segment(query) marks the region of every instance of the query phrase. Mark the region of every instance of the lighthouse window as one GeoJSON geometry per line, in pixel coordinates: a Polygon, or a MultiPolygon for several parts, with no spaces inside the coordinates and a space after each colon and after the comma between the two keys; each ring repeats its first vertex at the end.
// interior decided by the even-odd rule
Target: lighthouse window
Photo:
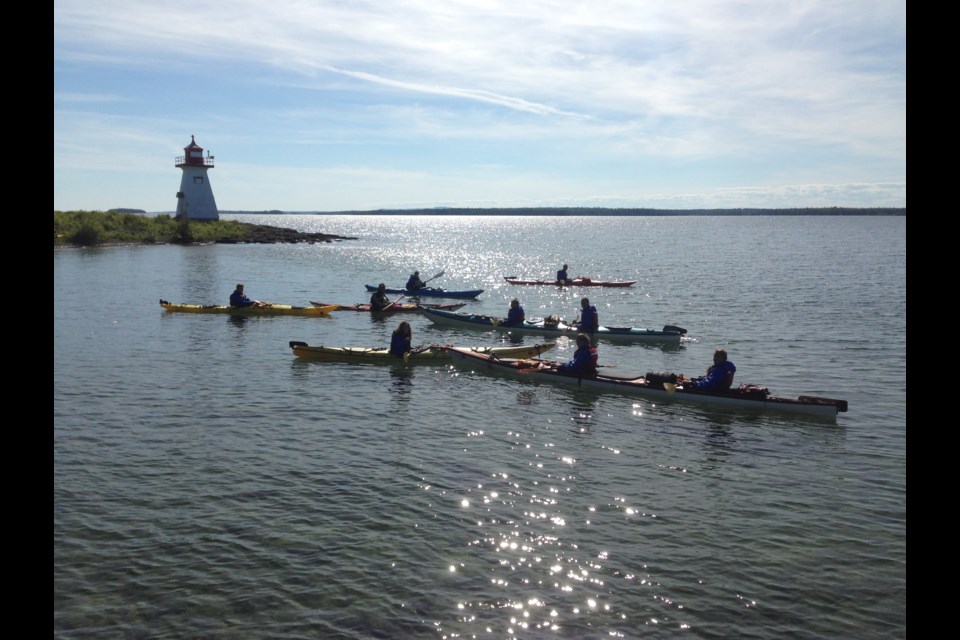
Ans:
{"type": "Polygon", "coordinates": [[[199,176],[195,176],[194,179],[194,183],[197,184],[203,184],[203,177],[199,176]]]}

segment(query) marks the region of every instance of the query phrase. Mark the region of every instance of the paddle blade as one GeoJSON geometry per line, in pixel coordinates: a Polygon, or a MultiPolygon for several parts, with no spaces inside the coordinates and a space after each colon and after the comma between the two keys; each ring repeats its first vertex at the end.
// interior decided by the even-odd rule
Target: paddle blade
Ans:
{"type": "Polygon", "coordinates": [[[438,273],[424,282],[424,284],[425,284],[444,275],[445,271],[443,269],[442,271],[438,273]]]}
{"type": "Polygon", "coordinates": [[[668,395],[675,394],[677,385],[673,383],[665,382],[663,384],[664,389],[667,391],[668,395]]]}

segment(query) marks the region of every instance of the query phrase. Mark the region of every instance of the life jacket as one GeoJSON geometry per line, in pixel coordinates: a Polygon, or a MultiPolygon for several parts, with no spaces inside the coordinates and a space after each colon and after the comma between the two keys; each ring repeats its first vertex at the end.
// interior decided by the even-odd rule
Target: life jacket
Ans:
{"type": "Polygon", "coordinates": [[[390,354],[399,357],[403,357],[404,353],[409,349],[408,340],[406,336],[395,331],[391,336],[390,354]]]}
{"type": "Polygon", "coordinates": [[[723,376],[717,388],[719,389],[726,390],[731,388],[734,378],[736,370],[735,365],[729,361],[725,361],[720,364],[720,366],[723,376]]]}
{"type": "Polygon", "coordinates": [[[599,325],[598,313],[595,306],[591,305],[582,311],[581,320],[581,329],[587,331],[593,331],[597,329],[599,325]],[[584,321],[585,319],[589,320],[590,324],[584,321]]]}

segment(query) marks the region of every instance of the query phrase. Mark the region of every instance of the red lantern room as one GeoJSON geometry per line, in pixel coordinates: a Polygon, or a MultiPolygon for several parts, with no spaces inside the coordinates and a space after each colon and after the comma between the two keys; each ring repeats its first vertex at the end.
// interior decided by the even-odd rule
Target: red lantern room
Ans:
{"type": "Polygon", "coordinates": [[[203,155],[203,148],[196,144],[194,135],[191,135],[191,143],[184,148],[184,155],[176,158],[176,167],[191,166],[203,166],[211,168],[215,165],[213,163],[214,157],[208,154],[205,159],[203,155]]]}

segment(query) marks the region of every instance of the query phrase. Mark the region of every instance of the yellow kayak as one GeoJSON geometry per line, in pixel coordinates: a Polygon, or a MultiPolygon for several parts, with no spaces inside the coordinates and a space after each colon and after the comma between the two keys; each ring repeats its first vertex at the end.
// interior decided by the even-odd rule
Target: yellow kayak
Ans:
{"type": "Polygon", "coordinates": [[[256,307],[252,306],[236,307],[217,305],[174,304],[161,299],[160,304],[166,311],[205,314],[228,314],[242,316],[277,316],[284,315],[322,317],[329,317],[331,311],[335,311],[338,305],[316,306],[294,306],[282,304],[272,304],[267,307],[256,307]]]}
{"type": "MultiPolygon", "coordinates": [[[[386,347],[341,347],[311,346],[301,341],[290,341],[289,345],[295,355],[302,358],[342,362],[360,362],[399,363],[405,360],[391,355],[386,347]]],[[[503,347],[463,347],[488,356],[519,358],[533,358],[555,347],[557,343],[549,342],[531,345],[503,347]]],[[[445,345],[431,345],[422,351],[410,353],[409,362],[443,362],[451,359],[445,345]]]]}

